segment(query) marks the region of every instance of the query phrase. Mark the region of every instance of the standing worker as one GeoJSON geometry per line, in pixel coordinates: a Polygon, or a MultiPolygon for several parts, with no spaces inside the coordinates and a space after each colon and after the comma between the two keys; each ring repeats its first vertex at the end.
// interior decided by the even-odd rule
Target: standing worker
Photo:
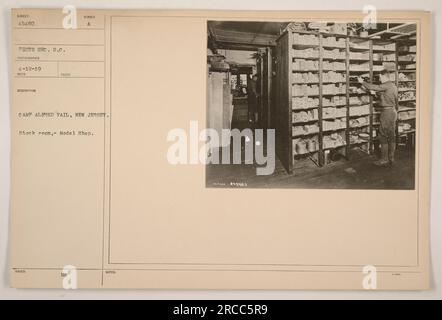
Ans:
{"type": "Polygon", "coordinates": [[[256,74],[249,78],[247,84],[248,107],[248,114],[249,122],[253,130],[255,127],[255,125],[257,117],[257,107],[258,101],[257,82],[258,78],[256,74]]]}
{"type": "Polygon", "coordinates": [[[377,85],[365,82],[361,77],[358,77],[358,82],[362,84],[366,89],[378,92],[380,93],[379,104],[379,108],[381,109],[380,120],[379,138],[381,146],[381,158],[373,164],[380,166],[387,166],[388,164],[393,165],[396,146],[396,126],[398,102],[398,90],[395,84],[391,81],[387,70],[383,70],[379,75],[381,84],[377,85]]]}

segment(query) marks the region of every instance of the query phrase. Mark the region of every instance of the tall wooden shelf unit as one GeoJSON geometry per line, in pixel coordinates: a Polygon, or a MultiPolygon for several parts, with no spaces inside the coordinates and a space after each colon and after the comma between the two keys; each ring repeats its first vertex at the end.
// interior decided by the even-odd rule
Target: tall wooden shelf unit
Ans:
{"type": "MultiPolygon", "coordinates": [[[[401,81],[396,40],[376,40],[337,34],[307,31],[287,31],[278,38],[276,49],[276,96],[275,107],[276,151],[280,160],[288,172],[292,172],[296,162],[300,159],[308,157],[320,167],[328,163],[331,155],[338,155],[349,159],[353,155],[352,150],[357,149],[369,153],[374,152],[378,134],[379,122],[379,114],[376,96],[363,88],[357,81],[358,76],[364,77],[367,82],[378,83],[381,69],[386,68],[399,88],[402,86],[404,91],[416,89],[410,84],[410,88],[401,85],[402,81],[411,82],[408,78],[401,81]]],[[[414,69],[407,69],[404,73],[412,73],[414,69]]],[[[403,61],[402,65],[407,65],[408,61],[403,61]]],[[[402,60],[412,59],[408,56],[402,60]]]]}
{"type": "MultiPolygon", "coordinates": [[[[387,69],[390,73],[390,80],[395,83],[396,87],[398,86],[398,75],[397,52],[397,45],[395,40],[377,40],[375,39],[371,41],[372,43],[372,60],[374,79],[374,83],[379,84],[379,74],[381,69],[387,69]]],[[[373,107],[374,105],[372,119],[373,117],[373,126],[372,139],[375,146],[377,146],[379,141],[378,137],[379,133],[380,121],[379,123],[380,112],[378,103],[377,99],[374,98],[373,107]]]]}
{"type": "Polygon", "coordinates": [[[349,45],[349,82],[348,93],[349,97],[348,104],[349,111],[348,150],[350,155],[349,149],[357,148],[369,154],[372,145],[373,111],[373,99],[369,92],[363,88],[361,84],[357,81],[357,77],[363,77],[368,83],[373,83],[372,49],[372,45],[371,41],[364,38],[352,37],[348,37],[349,45]],[[367,137],[363,139],[359,135],[364,133],[367,137]]]}

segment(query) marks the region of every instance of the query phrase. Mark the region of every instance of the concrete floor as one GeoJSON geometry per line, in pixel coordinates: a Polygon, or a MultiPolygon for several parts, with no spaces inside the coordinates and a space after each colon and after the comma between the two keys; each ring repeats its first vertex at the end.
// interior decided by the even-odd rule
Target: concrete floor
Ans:
{"type": "Polygon", "coordinates": [[[393,167],[378,167],[373,164],[377,157],[356,150],[352,151],[352,160],[343,159],[329,164],[323,167],[318,167],[309,159],[303,159],[298,162],[292,174],[288,174],[277,158],[274,174],[267,176],[256,176],[256,165],[237,164],[233,165],[206,165],[206,187],[236,188],[300,188],[323,189],[382,189],[405,190],[414,189],[415,179],[414,150],[408,149],[398,149],[396,155],[397,161],[393,167]]]}

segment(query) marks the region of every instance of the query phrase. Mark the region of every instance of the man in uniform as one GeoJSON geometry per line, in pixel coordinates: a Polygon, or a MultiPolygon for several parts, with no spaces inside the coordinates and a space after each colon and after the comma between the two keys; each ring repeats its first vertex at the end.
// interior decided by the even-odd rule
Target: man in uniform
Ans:
{"type": "Polygon", "coordinates": [[[396,126],[398,102],[398,90],[395,84],[391,81],[387,70],[383,70],[380,74],[380,83],[379,85],[367,83],[359,76],[358,80],[365,88],[379,93],[379,102],[378,107],[381,109],[380,120],[379,138],[381,147],[381,158],[375,162],[375,165],[382,166],[392,165],[394,162],[394,157],[396,146],[396,126]]]}
{"type": "Polygon", "coordinates": [[[257,116],[258,93],[257,90],[257,82],[258,78],[257,75],[253,75],[252,77],[248,79],[247,85],[248,105],[248,113],[249,123],[252,128],[254,129],[257,116]]]}

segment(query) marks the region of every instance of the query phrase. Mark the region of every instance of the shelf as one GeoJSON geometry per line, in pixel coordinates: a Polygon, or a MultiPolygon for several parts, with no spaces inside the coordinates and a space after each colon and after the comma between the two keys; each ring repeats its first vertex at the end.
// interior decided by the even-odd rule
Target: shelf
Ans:
{"type": "Polygon", "coordinates": [[[322,84],[343,84],[347,83],[347,81],[333,82],[324,82],[323,80],[322,84]]]}
{"type": "Polygon", "coordinates": [[[368,127],[371,125],[369,124],[363,124],[365,125],[351,126],[350,125],[349,130],[363,128],[368,127]]]}
{"type": "Polygon", "coordinates": [[[362,83],[360,83],[357,81],[349,81],[349,84],[352,85],[357,85],[355,84],[359,85],[362,85],[362,83]]]}
{"type": "Polygon", "coordinates": [[[416,91],[416,89],[414,88],[410,88],[406,89],[398,89],[398,92],[405,92],[412,91],[416,91]]]}
{"type": "Polygon", "coordinates": [[[342,38],[346,38],[348,37],[347,34],[334,33],[328,32],[319,32],[319,34],[320,34],[324,37],[331,37],[342,38]]]}
{"type": "Polygon", "coordinates": [[[332,49],[339,49],[344,50],[346,49],[345,45],[344,47],[339,46],[327,45],[322,45],[323,48],[332,49]]]}
{"type": "Polygon", "coordinates": [[[382,49],[373,49],[373,52],[376,53],[396,53],[396,50],[382,49]]]}
{"type": "Polygon", "coordinates": [[[369,70],[351,70],[350,68],[349,72],[352,73],[368,73],[371,71],[369,70]]]}
{"type": "Polygon", "coordinates": [[[293,56],[293,60],[297,59],[310,60],[319,60],[319,57],[305,57],[293,56]]]}
{"type": "Polygon", "coordinates": [[[355,52],[363,52],[371,50],[369,48],[361,47],[352,47],[350,46],[349,50],[355,52]]]}
{"type": "Polygon", "coordinates": [[[308,97],[306,98],[311,97],[319,97],[319,94],[307,94],[305,95],[293,95],[292,98],[303,98],[308,97]]]}
{"type": "MultiPolygon", "coordinates": [[[[318,80],[317,82],[292,82],[292,85],[316,85],[314,84],[318,85],[319,84],[318,80]]],[[[323,80],[322,84],[344,84],[348,83],[346,81],[334,82],[324,82],[323,80]]]]}
{"type": "Polygon", "coordinates": [[[367,93],[349,93],[349,96],[368,96],[371,94],[367,93]]]}
{"type": "MultiPolygon", "coordinates": [[[[400,51],[402,52],[398,52],[398,55],[404,56],[414,54],[412,55],[416,55],[416,51],[400,51]]],[[[416,40],[411,40],[414,41],[416,40]]]]}
{"type": "Polygon", "coordinates": [[[349,61],[352,62],[370,62],[370,59],[351,59],[350,57],[349,61]]]}
{"type": "Polygon", "coordinates": [[[405,136],[412,133],[414,133],[417,131],[415,129],[404,131],[400,133],[398,133],[400,137],[401,136],[405,136]]]}
{"type": "Polygon", "coordinates": [[[346,61],[346,58],[327,58],[323,57],[322,60],[331,61],[346,61]]]}
{"type": "Polygon", "coordinates": [[[322,105],[322,108],[342,108],[347,107],[347,104],[342,104],[344,105],[322,105]]]}
{"type": "Polygon", "coordinates": [[[373,60],[373,63],[379,64],[380,63],[396,63],[396,62],[395,60],[391,61],[379,60],[373,60]]]}
{"type": "Polygon", "coordinates": [[[328,72],[332,71],[338,73],[342,73],[340,72],[345,73],[346,73],[346,70],[343,70],[339,69],[341,70],[326,69],[322,69],[323,72],[328,72]]]}
{"type": "Polygon", "coordinates": [[[412,111],[416,111],[416,108],[401,108],[396,112],[403,112],[412,111]]]}
{"type": "Polygon", "coordinates": [[[293,154],[293,157],[300,156],[304,156],[313,154],[318,153],[319,150],[316,150],[316,151],[301,153],[297,153],[293,154]]]}
{"type": "MultiPolygon", "coordinates": [[[[383,71],[382,66],[387,67],[392,73],[396,73],[396,83],[404,87],[397,92],[416,92],[416,88],[406,87],[409,81],[414,86],[416,69],[401,69],[397,68],[413,67],[416,61],[404,60],[398,61],[398,44],[394,50],[386,46],[382,49],[385,44],[400,42],[395,40],[385,42],[380,39],[373,39],[348,36],[340,36],[348,41],[346,47],[326,44],[328,36],[335,36],[330,34],[325,34],[323,43],[319,38],[319,44],[295,44],[292,48],[312,48],[320,51],[306,51],[300,54],[313,55],[308,57],[291,56],[291,44],[288,49],[284,42],[278,42],[278,48],[282,50],[282,58],[283,64],[278,64],[284,78],[278,79],[281,86],[281,97],[277,97],[276,105],[282,113],[277,116],[276,129],[294,139],[316,139],[319,144],[314,157],[310,153],[294,154],[290,139],[280,139],[278,149],[282,152],[279,156],[284,167],[291,173],[299,156],[308,156],[315,159],[315,163],[319,166],[327,165],[324,151],[338,148],[346,158],[351,148],[362,148],[371,154],[372,148],[372,142],[378,138],[373,136],[380,126],[379,117],[382,109],[376,108],[377,99],[372,96],[369,91],[362,91],[357,78],[363,76],[368,83],[380,83],[373,80],[383,71]],[[295,130],[287,130],[287,113],[286,106],[292,107],[291,98],[301,97],[319,98],[319,106],[308,108],[292,109],[292,113],[316,109],[318,113],[318,119],[312,119],[293,123],[291,128],[296,129],[297,134],[293,134],[295,130]],[[295,87],[288,86],[288,91],[284,82],[288,78],[291,83],[290,70],[295,73],[301,73],[291,85],[304,85],[319,86],[319,91],[312,95],[291,96],[295,87]],[[332,86],[346,85],[345,90],[337,94],[324,88],[326,84],[332,86]],[[320,139],[331,134],[339,134],[343,140],[332,141],[320,139]],[[294,64],[287,69],[286,65],[291,63],[291,58],[306,60],[306,64],[294,64]],[[349,134],[357,132],[366,132],[370,138],[363,139],[349,134]],[[295,127],[313,124],[315,132],[304,132],[302,127],[295,127]],[[307,82],[298,81],[309,72],[315,75],[307,78],[317,81],[307,82]],[[303,70],[289,69],[295,66],[316,67],[320,68],[311,70],[303,70]],[[337,72],[339,77],[329,78],[324,75],[328,72],[337,72]],[[325,108],[336,108],[337,113],[324,113],[325,108]],[[344,128],[329,130],[324,129],[335,127],[334,120],[338,126],[347,125],[344,128]],[[325,147],[345,140],[346,144],[330,147],[325,147]],[[339,79],[343,81],[321,81],[325,79],[339,79]],[[336,55],[327,51],[338,48],[336,55]],[[358,123],[357,118],[365,118],[365,122],[358,123]],[[399,76],[408,79],[400,81],[398,73],[404,73],[399,76]],[[345,104],[334,105],[334,101],[345,104]],[[380,57],[380,60],[373,60],[374,57],[380,57]],[[339,70],[331,69],[340,66],[339,70]]],[[[417,108],[412,108],[416,99],[399,100],[399,106],[404,107],[398,110],[399,116],[412,116],[417,108]]],[[[415,117],[408,117],[396,123],[408,123],[414,126],[415,117]]],[[[315,35],[321,37],[322,32],[309,32],[315,35]]],[[[414,132],[410,130],[402,135],[414,132]]],[[[401,94],[405,98],[409,96],[405,94],[401,94]]]]}
{"type": "MultiPolygon", "coordinates": [[[[373,73],[380,73],[384,71],[385,70],[373,70],[373,73]]],[[[394,71],[396,71],[395,69],[394,71]]],[[[391,72],[392,72],[392,71],[391,70],[391,72]]]]}
{"type": "Polygon", "coordinates": [[[373,101],[373,105],[375,109],[379,109],[381,110],[385,107],[380,105],[379,106],[379,101],[373,101]]]}
{"type": "Polygon", "coordinates": [[[312,73],[319,73],[319,70],[303,70],[293,69],[291,70],[295,73],[305,73],[303,72],[307,73],[309,72],[312,73]]]}
{"type": "Polygon", "coordinates": [[[346,95],[346,93],[323,93],[322,96],[339,96],[346,95]]]}
{"type": "Polygon", "coordinates": [[[354,118],[361,117],[370,116],[370,113],[366,114],[354,115],[349,115],[349,118],[354,118]]]}
{"type": "Polygon", "coordinates": [[[350,145],[355,145],[369,143],[369,140],[359,140],[355,142],[351,142],[350,145]]]}
{"type": "Polygon", "coordinates": [[[342,145],[330,147],[326,147],[326,149],[324,146],[323,150],[330,150],[339,148],[344,147],[347,145],[345,144],[342,145]]]}
{"type": "Polygon", "coordinates": [[[293,44],[292,48],[293,47],[295,49],[303,49],[314,48],[318,48],[319,46],[319,44],[293,44]]]}
{"type": "Polygon", "coordinates": [[[296,34],[307,35],[313,35],[317,36],[318,34],[318,32],[311,31],[305,30],[290,30],[292,31],[287,31],[291,33],[291,34],[298,33],[296,34]]]}

